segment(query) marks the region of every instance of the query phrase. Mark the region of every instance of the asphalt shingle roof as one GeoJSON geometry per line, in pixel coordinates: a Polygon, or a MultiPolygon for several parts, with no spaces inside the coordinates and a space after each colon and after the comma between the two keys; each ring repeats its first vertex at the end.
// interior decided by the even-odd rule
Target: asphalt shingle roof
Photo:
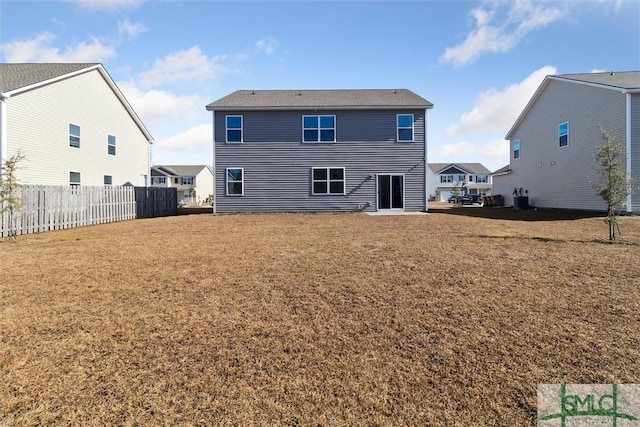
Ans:
{"type": "Polygon", "coordinates": [[[342,109],[359,108],[390,108],[407,107],[432,108],[433,104],[410,90],[404,89],[356,89],[354,90],[240,90],[232,93],[207,105],[207,110],[222,109],[276,109],[299,108],[338,108],[342,109]]]}
{"type": "Polygon", "coordinates": [[[566,74],[557,75],[555,77],[572,80],[603,85],[630,90],[635,89],[640,89],[640,71],[629,71],[625,72],[616,72],[594,73],[566,74]]]}
{"type": "Polygon", "coordinates": [[[205,165],[156,165],[152,167],[152,173],[154,169],[165,173],[172,176],[195,176],[208,166],[205,165]]]}
{"type": "Polygon", "coordinates": [[[2,63],[0,66],[0,92],[7,92],[58,77],[99,64],[95,63],[2,63]]]}
{"type": "Polygon", "coordinates": [[[450,166],[457,166],[473,174],[491,174],[490,170],[480,163],[428,163],[428,167],[432,170],[433,173],[438,173],[446,168],[450,166]]]}

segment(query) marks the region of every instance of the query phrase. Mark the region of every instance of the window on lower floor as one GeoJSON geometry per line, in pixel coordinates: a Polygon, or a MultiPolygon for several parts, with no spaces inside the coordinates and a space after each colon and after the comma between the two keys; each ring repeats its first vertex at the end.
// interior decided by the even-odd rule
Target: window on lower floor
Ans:
{"type": "Polygon", "coordinates": [[[513,157],[514,159],[518,159],[520,156],[520,140],[518,139],[513,141],[513,157]]]}
{"type": "Polygon", "coordinates": [[[104,185],[112,185],[112,176],[108,175],[104,175],[104,185]]]}
{"type": "Polygon", "coordinates": [[[70,172],[69,175],[69,181],[71,186],[79,186],[81,182],[80,179],[80,173],[78,172],[70,172]]]}
{"type": "Polygon", "coordinates": [[[345,168],[312,168],[312,194],[316,195],[345,194],[345,168]]]}
{"type": "Polygon", "coordinates": [[[244,173],[243,168],[226,168],[226,195],[233,196],[240,196],[244,195],[244,173]]]}
{"type": "Polygon", "coordinates": [[[569,122],[565,122],[558,125],[558,135],[559,147],[563,147],[568,146],[569,142],[568,138],[569,138],[569,122]]]}

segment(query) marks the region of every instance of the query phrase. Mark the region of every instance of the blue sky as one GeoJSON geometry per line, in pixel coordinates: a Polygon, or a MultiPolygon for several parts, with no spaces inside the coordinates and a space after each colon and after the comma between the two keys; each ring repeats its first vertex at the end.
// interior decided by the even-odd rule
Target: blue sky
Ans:
{"type": "Polygon", "coordinates": [[[435,104],[428,116],[428,162],[481,162],[492,171],[508,164],[509,152],[505,135],[546,74],[640,70],[640,0],[396,1],[315,1],[305,0],[289,1],[62,0],[56,1],[2,0],[0,4],[0,56],[3,62],[102,62],[156,140],[152,150],[153,164],[212,164],[211,117],[205,105],[237,89],[299,89],[408,88],[435,104]]]}

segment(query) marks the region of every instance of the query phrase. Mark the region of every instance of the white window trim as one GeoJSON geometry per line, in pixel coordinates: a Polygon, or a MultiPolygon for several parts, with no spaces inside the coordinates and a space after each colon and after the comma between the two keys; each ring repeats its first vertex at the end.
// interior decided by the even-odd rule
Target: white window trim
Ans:
{"type": "Polygon", "coordinates": [[[521,156],[521,144],[520,139],[515,139],[517,140],[513,140],[512,147],[512,155],[514,159],[519,159],[521,156]],[[516,147],[516,141],[518,146],[517,149],[517,157],[516,154],[516,150],[515,145],[516,147]]]}
{"type": "Polygon", "coordinates": [[[69,141],[69,147],[76,149],[79,149],[81,145],[81,126],[77,125],[73,123],[69,123],[68,130],[69,138],[68,143],[69,141]],[[76,126],[78,129],[78,135],[73,135],[71,132],[71,126],[76,126]],[[77,137],[78,141],[77,146],[71,144],[71,137],[77,137]]]}
{"type": "Polygon", "coordinates": [[[112,186],[113,184],[113,176],[111,175],[104,175],[103,180],[103,184],[106,186],[112,186]],[[111,181],[112,182],[108,184],[104,182],[108,176],[111,181]]]}
{"type": "Polygon", "coordinates": [[[566,122],[559,123],[558,126],[557,131],[558,143],[558,147],[560,148],[564,148],[569,146],[570,144],[570,126],[568,121],[564,121],[566,122]],[[566,135],[566,139],[567,141],[566,145],[560,145],[560,139],[562,135],[560,133],[560,127],[565,124],[566,124],[567,130],[566,135]]]}
{"type": "Polygon", "coordinates": [[[302,143],[319,144],[331,144],[337,142],[337,120],[336,115],[327,114],[323,114],[317,115],[302,115],[302,143]],[[304,123],[306,117],[318,117],[318,128],[305,128],[304,123]],[[322,128],[320,123],[322,117],[333,117],[333,128],[322,128]],[[321,130],[333,130],[333,141],[321,141],[321,130]],[[306,130],[317,130],[318,134],[318,140],[305,140],[304,134],[306,130]]]}
{"type": "Polygon", "coordinates": [[[397,114],[396,117],[396,141],[402,143],[410,143],[415,142],[415,118],[414,114],[397,114]],[[403,127],[399,126],[399,120],[400,116],[411,116],[412,122],[411,128],[407,127],[403,127]],[[412,135],[412,136],[411,140],[401,140],[400,137],[400,130],[402,129],[411,129],[412,135]]]}
{"type": "Polygon", "coordinates": [[[242,115],[225,115],[225,143],[230,144],[242,144],[244,141],[244,120],[242,115]],[[240,141],[228,141],[229,130],[240,130],[240,141]],[[228,128],[228,118],[240,118],[240,128],[228,128]]]}
{"type": "Polygon", "coordinates": [[[116,148],[117,138],[115,135],[109,134],[108,133],[107,138],[108,152],[107,150],[108,155],[112,155],[115,156],[117,152],[116,148]],[[113,148],[113,154],[109,152],[109,150],[112,146],[113,148]],[[112,137],[114,141],[112,145],[111,143],[110,140],[110,137],[112,137]]]}
{"type": "Polygon", "coordinates": [[[244,172],[244,168],[238,167],[228,167],[230,168],[225,168],[225,195],[228,196],[233,197],[237,197],[244,196],[244,180],[245,176],[244,172]],[[229,191],[229,186],[227,185],[231,182],[240,182],[242,185],[242,190],[241,194],[230,194],[229,191]],[[231,169],[239,169],[241,172],[242,179],[239,181],[230,181],[229,179],[228,170],[230,170],[231,169]]]}
{"type": "Polygon", "coordinates": [[[77,186],[81,185],[81,173],[79,172],[73,171],[69,171],[69,185],[72,186],[77,186]],[[77,173],[78,175],[78,181],[76,182],[71,181],[71,174],[73,173],[77,173]]]}
{"type": "Polygon", "coordinates": [[[346,167],[311,167],[311,194],[314,196],[342,196],[346,194],[346,167]],[[327,186],[327,193],[316,193],[314,190],[314,182],[326,182],[327,186]],[[333,182],[343,182],[343,191],[340,193],[334,193],[330,192],[330,184],[333,182]],[[326,170],[327,174],[327,180],[318,180],[314,179],[314,170],[321,169],[326,170]],[[330,177],[330,169],[341,169],[343,178],[342,180],[332,180],[330,177]]]}

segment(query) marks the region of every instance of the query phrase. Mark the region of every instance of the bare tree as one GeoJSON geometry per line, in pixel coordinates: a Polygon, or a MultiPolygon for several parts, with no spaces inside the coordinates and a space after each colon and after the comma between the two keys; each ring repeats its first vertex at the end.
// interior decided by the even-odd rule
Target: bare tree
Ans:
{"type": "Polygon", "coordinates": [[[19,163],[25,158],[22,153],[18,152],[10,158],[5,160],[4,164],[0,165],[0,219],[6,214],[8,214],[9,233],[9,240],[14,241],[17,235],[16,226],[16,212],[21,208],[23,201],[17,196],[17,190],[21,185],[16,176],[19,163]]]}
{"type": "Polygon", "coordinates": [[[620,237],[619,220],[616,208],[625,204],[628,196],[633,192],[634,177],[627,177],[626,164],[626,149],[624,144],[616,142],[612,131],[606,129],[601,125],[599,125],[602,138],[605,142],[597,147],[596,161],[599,171],[599,182],[591,183],[597,194],[604,199],[607,205],[607,215],[604,221],[608,224],[609,234],[609,240],[613,242],[620,237]]]}

